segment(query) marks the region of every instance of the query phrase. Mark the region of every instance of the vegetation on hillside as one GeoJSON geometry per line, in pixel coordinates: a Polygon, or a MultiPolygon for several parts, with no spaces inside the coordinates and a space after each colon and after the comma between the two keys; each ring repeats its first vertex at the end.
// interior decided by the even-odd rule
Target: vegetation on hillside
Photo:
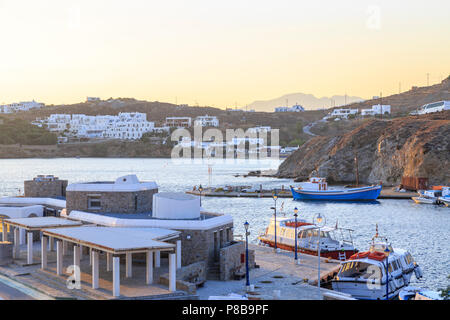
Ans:
{"type": "Polygon", "coordinates": [[[11,119],[0,117],[0,144],[9,145],[13,144],[30,145],[55,145],[57,142],[57,136],[53,133],[47,131],[46,129],[38,127],[27,122],[27,121],[19,119],[11,119]]]}

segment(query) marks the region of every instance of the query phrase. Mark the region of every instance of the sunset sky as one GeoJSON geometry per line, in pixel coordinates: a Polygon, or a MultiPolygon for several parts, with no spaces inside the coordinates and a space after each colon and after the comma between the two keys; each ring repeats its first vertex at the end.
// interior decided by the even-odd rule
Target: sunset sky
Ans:
{"type": "Polygon", "coordinates": [[[403,92],[413,85],[423,86],[427,84],[427,72],[432,85],[450,74],[450,0],[407,1],[323,0],[318,1],[282,0],[172,0],[160,1],[136,0],[46,1],[0,0],[0,104],[34,99],[48,104],[73,103],[85,100],[86,96],[111,97],[132,97],[140,99],[224,107],[244,106],[256,100],[265,100],[296,92],[311,93],[318,97],[345,94],[368,98],[383,92],[383,96],[399,92],[399,81],[403,92]]]}

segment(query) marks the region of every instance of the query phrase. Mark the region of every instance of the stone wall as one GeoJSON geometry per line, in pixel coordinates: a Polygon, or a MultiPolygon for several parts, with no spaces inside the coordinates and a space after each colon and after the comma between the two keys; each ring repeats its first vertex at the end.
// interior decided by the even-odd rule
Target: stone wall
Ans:
{"type": "Polygon", "coordinates": [[[219,263],[220,248],[227,246],[233,239],[233,224],[232,223],[221,226],[208,230],[176,230],[181,232],[180,238],[181,242],[182,258],[182,265],[186,265],[201,261],[206,261],[208,267],[212,266],[215,262],[219,263]]]}
{"type": "MultiPolygon", "coordinates": [[[[220,272],[219,276],[220,280],[224,281],[228,280],[232,280],[235,272],[245,272],[245,242],[239,241],[232,244],[226,247],[220,249],[220,272]]],[[[249,250],[249,268],[255,268],[255,254],[254,250],[249,250]]]]}
{"type": "Polygon", "coordinates": [[[67,196],[66,203],[68,214],[73,210],[85,211],[95,213],[99,212],[104,213],[122,213],[129,214],[151,212],[153,199],[153,194],[158,192],[158,189],[154,189],[150,190],[147,190],[131,192],[96,192],[68,191],[67,196]],[[88,197],[95,195],[100,195],[101,208],[97,209],[88,208],[88,197]]]}
{"type": "MultiPolygon", "coordinates": [[[[190,294],[196,294],[196,290],[197,286],[202,285],[206,280],[206,262],[202,261],[188,265],[176,270],[176,289],[184,291],[190,294]]],[[[159,281],[160,284],[167,285],[169,284],[169,274],[167,273],[160,276],[159,281]]]]}
{"type": "Polygon", "coordinates": [[[24,181],[24,191],[25,197],[41,197],[45,198],[52,197],[66,197],[66,189],[68,184],[68,180],[58,180],[60,179],[52,181],[40,181],[32,180],[24,181]]]}
{"type": "Polygon", "coordinates": [[[12,258],[13,244],[10,242],[0,242],[0,265],[6,265],[12,262],[12,258]]]}

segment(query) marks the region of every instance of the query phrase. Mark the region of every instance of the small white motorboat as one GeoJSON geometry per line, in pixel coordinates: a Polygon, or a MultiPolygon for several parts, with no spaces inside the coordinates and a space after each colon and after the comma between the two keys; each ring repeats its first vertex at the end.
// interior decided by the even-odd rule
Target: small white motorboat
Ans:
{"type": "Polygon", "coordinates": [[[415,203],[420,204],[436,204],[438,203],[438,199],[442,196],[442,190],[419,190],[419,195],[421,196],[416,197],[412,197],[415,203]]]}
{"type": "Polygon", "coordinates": [[[375,300],[393,299],[397,297],[402,289],[408,286],[413,273],[418,278],[422,278],[422,271],[408,251],[401,249],[395,249],[388,243],[386,238],[378,236],[378,229],[376,234],[372,239],[372,243],[369,250],[365,252],[359,252],[350,257],[350,259],[342,263],[339,271],[337,275],[332,281],[332,286],[333,290],[349,294],[356,299],[375,300]]]}

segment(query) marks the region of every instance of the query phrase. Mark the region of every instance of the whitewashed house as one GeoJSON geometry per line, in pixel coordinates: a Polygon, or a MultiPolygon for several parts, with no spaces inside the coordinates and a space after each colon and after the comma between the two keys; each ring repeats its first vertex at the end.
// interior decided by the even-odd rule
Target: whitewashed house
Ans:
{"type": "Polygon", "coordinates": [[[349,115],[355,115],[358,113],[358,109],[334,109],[332,112],[327,115],[324,119],[335,118],[340,119],[338,118],[343,118],[347,119],[349,115]]]}
{"type": "Polygon", "coordinates": [[[301,106],[302,105],[296,104],[291,107],[279,107],[275,108],[275,112],[302,112],[306,110],[301,106]]]}
{"type": "MultiPolygon", "coordinates": [[[[116,116],[110,115],[104,115],[90,116],[82,114],[52,114],[46,121],[49,130],[55,132],[60,132],[68,130],[70,134],[79,138],[87,138],[91,139],[95,138],[118,139],[135,140],[141,138],[144,133],[154,131],[154,122],[147,121],[145,113],[131,112],[133,113],[120,113],[116,116]]],[[[167,131],[167,128],[159,128],[159,130],[167,131]]]]}
{"type": "Polygon", "coordinates": [[[182,128],[183,127],[191,127],[192,123],[192,118],[190,117],[166,117],[165,126],[168,127],[182,128]]]}
{"type": "Polygon", "coordinates": [[[364,116],[371,116],[383,114],[390,114],[391,112],[391,106],[389,105],[383,105],[377,104],[379,105],[373,105],[371,109],[362,109],[361,111],[361,115],[364,116]]]}
{"type": "Polygon", "coordinates": [[[211,127],[217,127],[219,126],[219,122],[218,117],[205,115],[205,116],[197,116],[194,122],[194,126],[211,127]]]}
{"type": "Polygon", "coordinates": [[[45,104],[37,102],[33,100],[29,101],[14,103],[9,104],[0,106],[0,113],[15,113],[21,111],[28,111],[32,109],[39,109],[45,106],[45,104]]]}

